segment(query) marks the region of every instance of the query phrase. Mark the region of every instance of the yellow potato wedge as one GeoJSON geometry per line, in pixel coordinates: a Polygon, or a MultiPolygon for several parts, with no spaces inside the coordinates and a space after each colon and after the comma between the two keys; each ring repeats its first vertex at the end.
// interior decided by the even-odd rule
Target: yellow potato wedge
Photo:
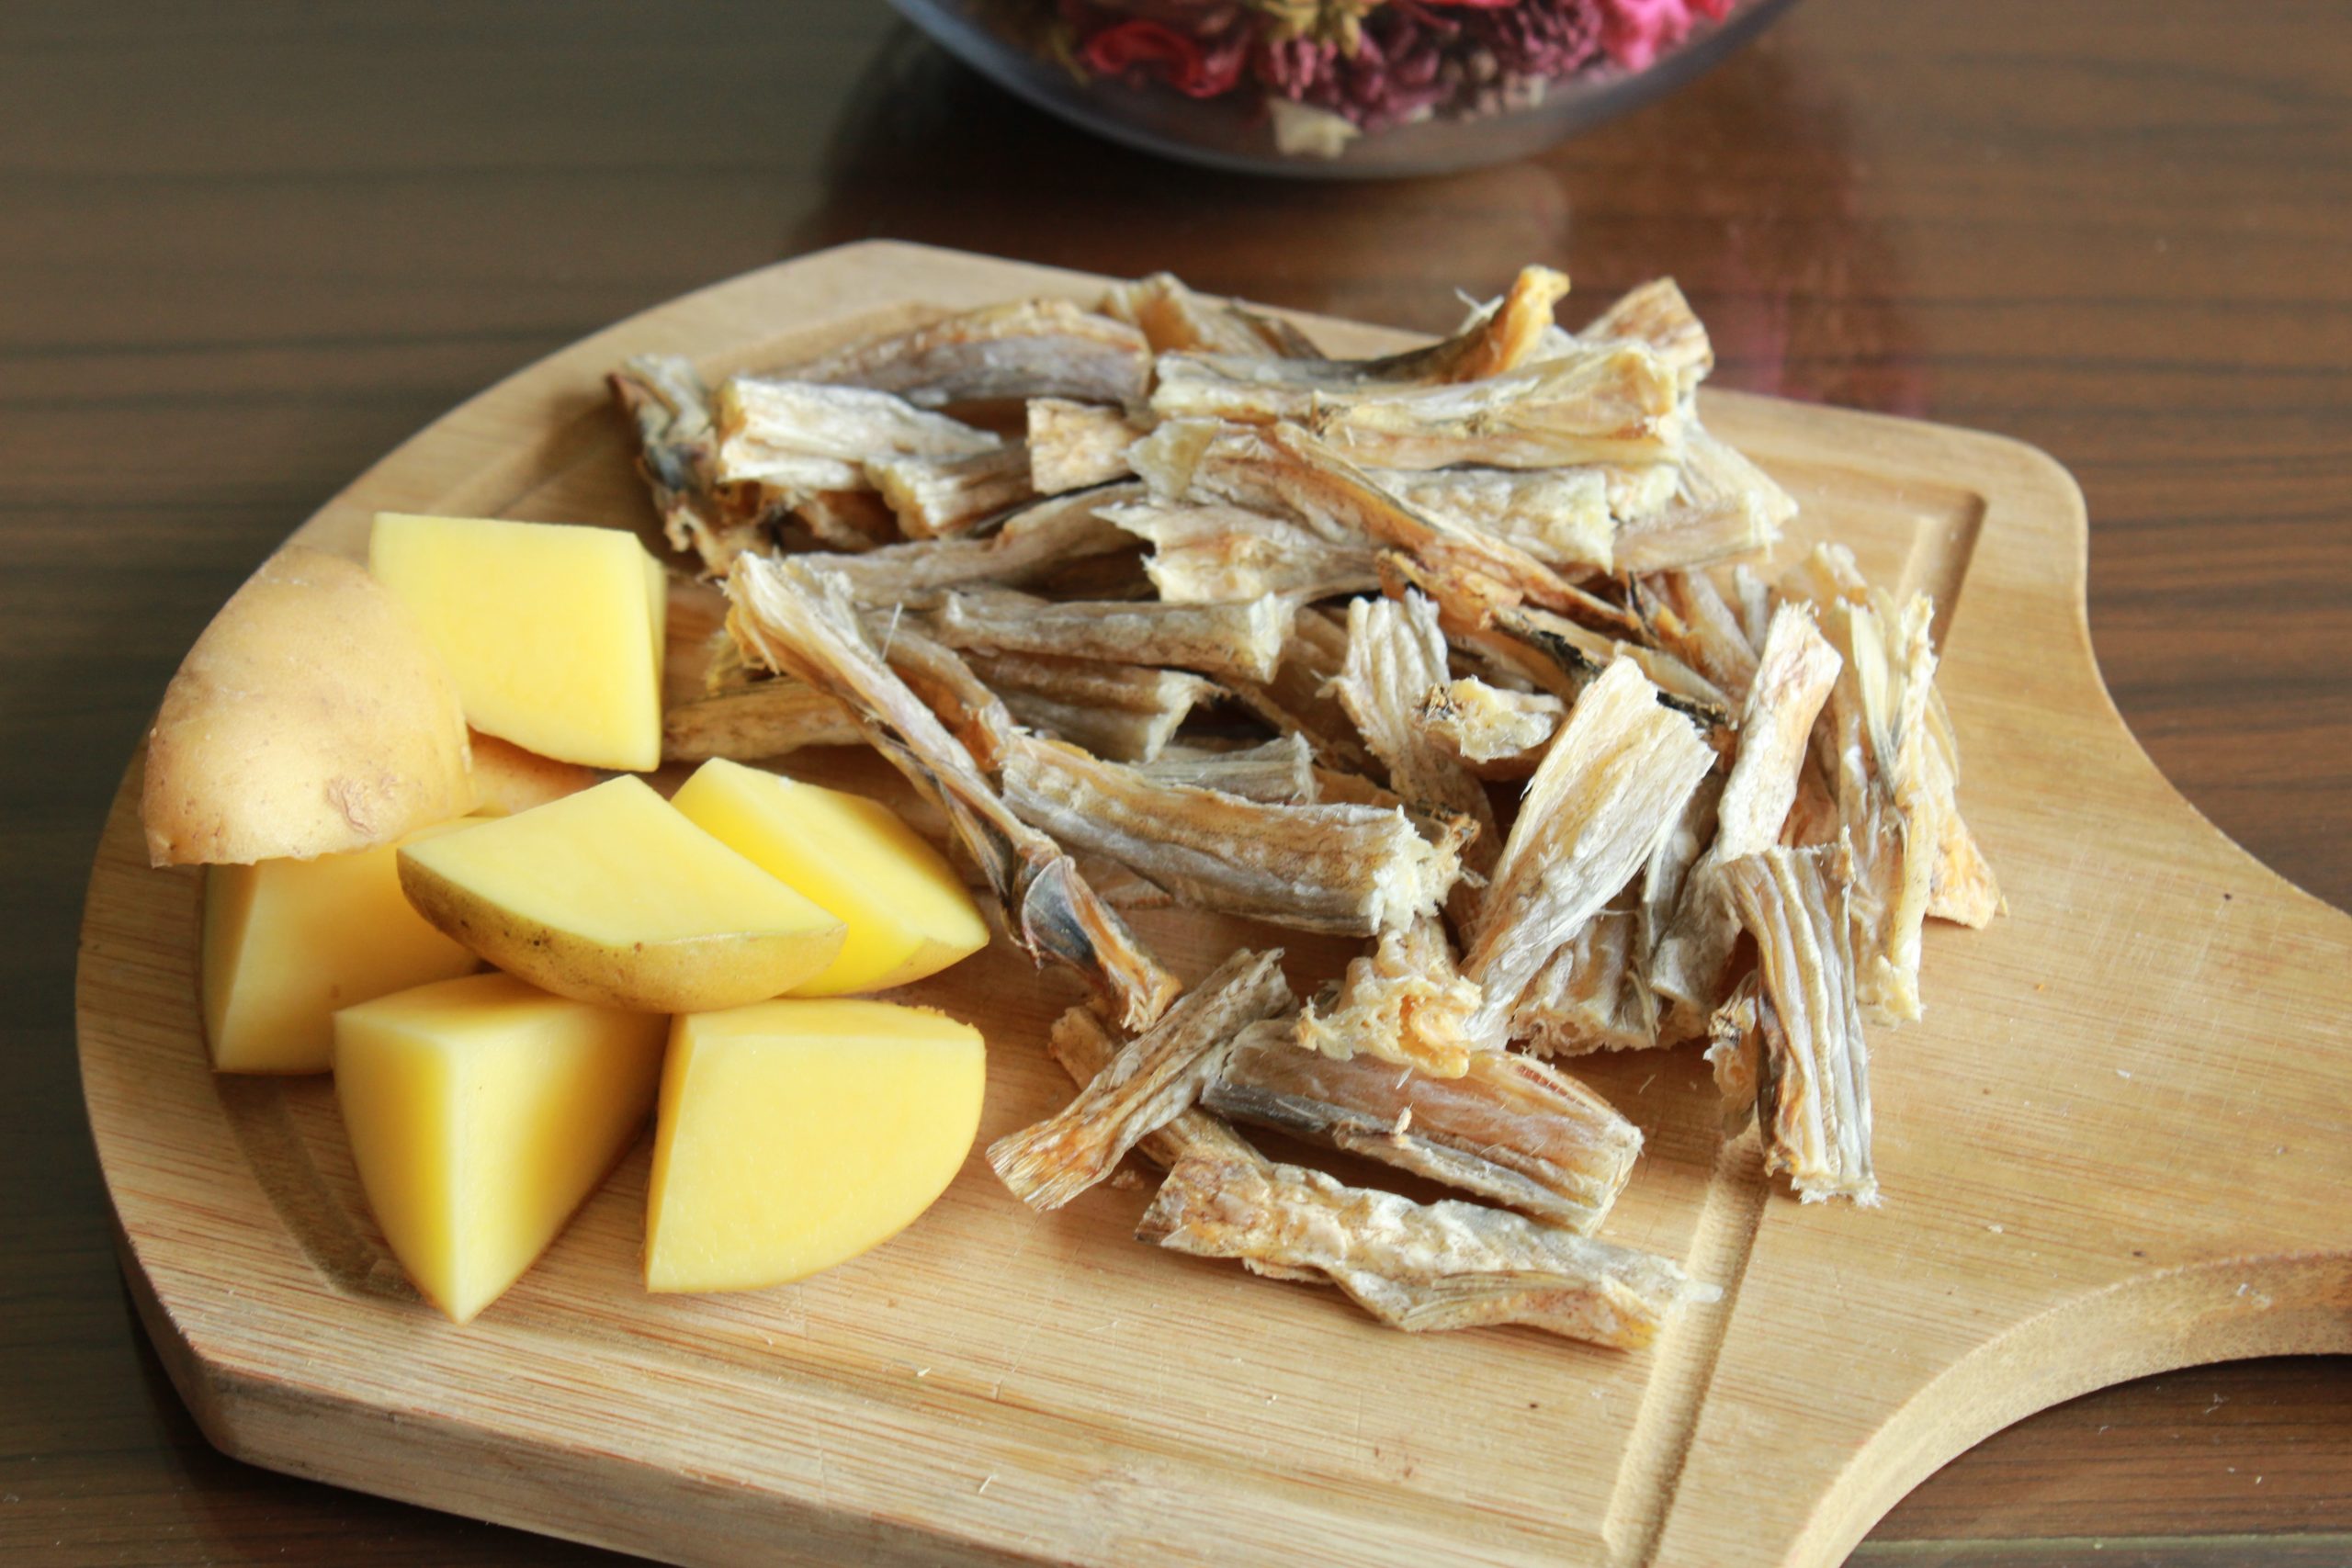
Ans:
{"type": "Polygon", "coordinates": [[[954,1179],[974,1141],[985,1093],[985,1049],[978,1032],[935,1011],[868,1000],[790,998],[675,1020],[663,1074],[648,1211],[646,1281],[656,1292],[754,1290],[799,1279],[877,1247],[918,1218],[954,1179]]]}
{"type": "Polygon", "coordinates": [[[468,721],[475,728],[551,759],[601,768],[649,770],[661,762],[661,691],[668,593],[663,569],[627,530],[572,525],[380,513],[370,536],[370,570],[416,618],[457,680],[468,721]]]}
{"type": "Polygon", "coordinates": [[[606,1010],[544,994],[504,974],[484,974],[419,987],[343,1010],[334,1016],[335,1089],[367,1200],[397,1258],[423,1294],[456,1322],[469,1321],[512,1285],[545,1250],[634,1139],[655,1099],[668,1024],[659,1016],[606,1010]]]}
{"type": "MultiPolygon", "coordinates": [[[[329,1070],[335,1010],[430,982],[464,976],[479,966],[477,956],[422,919],[401,891],[394,845],[335,855],[207,868],[200,968],[202,1012],[209,1054],[216,1072],[303,1075],[329,1070]]],[[[420,829],[419,836],[448,831],[453,823],[420,829]]]]}
{"type": "Polygon", "coordinates": [[[632,774],[514,815],[488,820],[401,848],[398,863],[402,891],[428,921],[497,966],[555,994],[606,1007],[670,1013],[729,1008],[776,996],[831,964],[844,940],[842,921],[695,826],[632,774]]]}
{"type": "Polygon", "coordinates": [[[945,968],[986,945],[990,932],[981,913],[947,859],[886,807],[866,797],[810,784],[723,759],[705,762],[673,798],[673,805],[690,819],[847,923],[842,953],[825,970],[792,987],[796,996],[830,996],[874,990],[910,983],[945,968]]]}

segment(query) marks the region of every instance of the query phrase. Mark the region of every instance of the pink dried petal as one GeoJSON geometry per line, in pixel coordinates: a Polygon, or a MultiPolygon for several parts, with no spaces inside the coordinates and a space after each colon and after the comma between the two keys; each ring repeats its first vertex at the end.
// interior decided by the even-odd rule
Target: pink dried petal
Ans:
{"type": "Polygon", "coordinates": [[[1602,46],[1614,62],[1631,72],[1646,69],[1659,55],[1679,43],[1688,31],[1691,21],[1690,0],[1600,0],[1602,46]]]}

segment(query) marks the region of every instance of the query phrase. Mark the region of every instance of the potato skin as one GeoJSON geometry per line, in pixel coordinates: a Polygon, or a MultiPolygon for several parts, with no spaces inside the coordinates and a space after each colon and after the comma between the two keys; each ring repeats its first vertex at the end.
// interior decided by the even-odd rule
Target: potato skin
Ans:
{"type": "Polygon", "coordinates": [[[763,933],[725,934],[624,946],[602,942],[532,921],[426,868],[403,852],[398,862],[401,889],[424,919],[504,972],[556,995],[622,1010],[678,1013],[719,1010],[771,998],[830,964],[841,943],[841,928],[832,928],[831,942],[763,933]]]}
{"type": "Polygon", "coordinates": [[[271,557],[224,605],[190,650],[167,689],[148,743],[141,810],[152,864],[238,863],[352,852],[393,840],[418,828],[463,815],[475,805],[466,730],[454,682],[418,628],[364,569],[346,559],[298,545],[271,557]]]}

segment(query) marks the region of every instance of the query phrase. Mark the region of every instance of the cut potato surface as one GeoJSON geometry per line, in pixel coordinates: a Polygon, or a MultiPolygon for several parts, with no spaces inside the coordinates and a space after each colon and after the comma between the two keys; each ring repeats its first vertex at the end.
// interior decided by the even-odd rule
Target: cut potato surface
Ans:
{"type": "Polygon", "coordinates": [[[591,768],[546,757],[478,730],[470,735],[472,774],[478,795],[478,815],[510,816],[595,785],[605,776],[591,768]]]}
{"type": "Polygon", "coordinates": [[[392,1250],[422,1293],[458,1323],[468,1321],[498,1297],[540,1256],[633,1140],[656,1098],[666,1024],[660,1017],[603,1010],[548,995],[504,975],[486,974],[423,987],[344,1010],[334,1017],[336,1093],[368,1201],[392,1250]]]}
{"type": "MultiPolygon", "coordinates": [[[[207,869],[201,953],[202,1011],[211,1063],[217,1071],[269,1074],[324,1073],[331,1065],[334,1012],[341,1008],[426,983],[467,975],[479,965],[477,955],[423,919],[401,893],[393,845],[305,861],[277,860],[207,869]]],[[[446,826],[421,829],[421,836],[448,830],[446,826]]]]}
{"type": "Polygon", "coordinates": [[[628,531],[582,525],[379,513],[370,539],[370,570],[416,617],[458,682],[467,720],[477,728],[551,759],[598,767],[645,770],[660,764],[661,682],[668,591],[662,569],[628,531]]]}
{"type": "Polygon", "coordinates": [[[153,864],[238,863],[346,852],[392,841],[420,826],[463,815],[475,804],[458,687],[424,631],[398,602],[356,563],[305,547],[289,547],[266,561],[225,604],[192,648],[167,688],[148,745],[141,813],[153,864]]]}
{"type": "Polygon", "coordinates": [[[504,970],[554,993],[603,1006],[670,1013],[729,1008],[776,996],[831,964],[843,942],[843,922],[695,826],[632,774],[514,816],[483,821],[402,848],[400,857],[401,886],[412,903],[435,927],[504,970]]]}
{"type": "Polygon", "coordinates": [[[945,968],[988,944],[987,923],[949,862],[885,807],[866,797],[817,786],[725,760],[706,762],[672,799],[675,808],[716,837],[842,919],[848,928],[841,953],[827,968],[792,988],[797,996],[833,996],[908,984],[945,968]]]}
{"type": "Polygon", "coordinates": [[[869,1250],[910,1224],[944,1191],[963,1163],[977,1133],[984,1092],[986,1054],[978,1031],[933,1011],[867,1000],[792,998],[675,1020],[663,1074],[648,1213],[647,1287],[664,1292],[757,1289],[799,1279],[869,1250]]]}

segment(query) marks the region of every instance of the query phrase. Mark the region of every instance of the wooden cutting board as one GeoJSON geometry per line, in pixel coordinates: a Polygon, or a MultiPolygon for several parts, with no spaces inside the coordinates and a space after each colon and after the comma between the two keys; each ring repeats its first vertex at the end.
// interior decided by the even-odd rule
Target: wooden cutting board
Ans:
{"type": "MultiPolygon", "coordinates": [[[[462,1513],[679,1561],[1491,1563],[1834,1564],[1895,1498],[1951,1456],[2021,1415],[2111,1381],[2225,1357],[2352,1349],[2352,919],[2300,893],[2222,838],[2169,788],[2126,732],[2099,682],[2085,624],[2086,520],[2076,487],[2049,457],[2008,440],[1917,423],[1719,392],[1705,414],[1795,491],[1805,509],[1784,556],[1818,536],[1847,540],[1875,580],[1935,593],[1945,687],[1965,755],[1962,803],[2004,880],[2010,913],[1982,934],[1930,924],[1922,1023],[1873,1035],[1882,1211],[1801,1205],[1762,1180],[1754,1136],[1724,1143],[1703,1066],[1689,1049],[1590,1062],[1589,1076],[1649,1134],[1649,1152],[1606,1234],[1674,1257],[1724,1292],[1641,1354],[1610,1353],[1515,1329],[1413,1337],[1376,1327],[1335,1295],[1146,1248],[1128,1236],[1148,1189],[1105,1186],[1050,1217],[1025,1213],[974,1157],[937,1208],[888,1247],[798,1286],[733,1297],[649,1298],[636,1280],[646,1163],[640,1147],[532,1273],[474,1325],[453,1327],[410,1291],[364,1209],[325,1080],[216,1079],[206,1068],[196,1001],[198,877],[144,865],[133,764],[106,829],[88,892],[78,987],[85,1097],[135,1295],[176,1385],[216,1445],[254,1463],[462,1513]]],[[[642,524],[649,514],[599,378],[628,353],[678,351],[723,374],[932,309],[1099,288],[1100,279],[891,243],[807,256],[684,298],[562,351],[458,409],[388,457],[301,529],[307,542],[357,553],[377,508],[642,524]]],[[[982,1143],[1062,1103],[1070,1090],[1038,1043],[1071,991],[1000,946],[912,994],[977,1021],[993,1046],[982,1143]]],[[[1234,922],[1159,915],[1146,934],[1193,975],[1248,933],[1234,922]]],[[[1399,335],[1325,323],[1332,345],[1361,352],[1399,335]]]]}

